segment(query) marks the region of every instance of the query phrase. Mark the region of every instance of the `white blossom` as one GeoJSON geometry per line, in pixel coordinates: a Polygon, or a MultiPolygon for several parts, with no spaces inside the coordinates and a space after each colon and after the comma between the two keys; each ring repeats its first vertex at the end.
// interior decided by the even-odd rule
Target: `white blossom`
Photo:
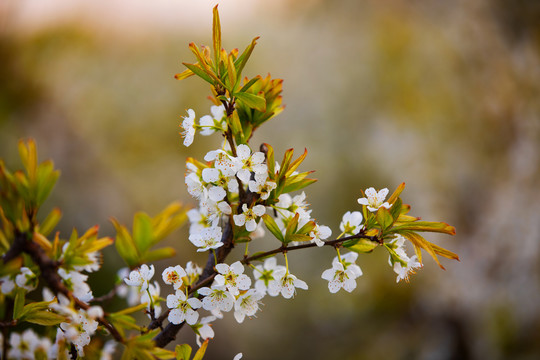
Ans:
{"type": "Polygon", "coordinates": [[[185,147],[189,147],[192,143],[194,139],[195,131],[195,126],[194,128],[195,120],[195,114],[194,110],[190,109],[187,110],[188,116],[183,117],[183,121],[181,125],[180,125],[183,131],[182,130],[181,134],[184,139],[183,143],[185,147]]]}
{"type": "Polygon", "coordinates": [[[200,127],[202,128],[200,132],[201,135],[206,136],[213,134],[217,130],[222,131],[226,131],[226,125],[224,120],[225,114],[225,109],[223,105],[217,106],[213,105],[210,110],[212,115],[206,115],[200,118],[199,123],[200,127]]]}
{"type": "Polygon", "coordinates": [[[182,278],[188,275],[187,274],[186,272],[180,265],[177,265],[173,267],[168,267],[162,272],[162,276],[163,280],[166,284],[173,285],[174,289],[176,290],[180,288],[182,286],[183,282],[182,278]]]}
{"type": "Polygon", "coordinates": [[[268,289],[269,293],[281,293],[282,296],[287,299],[292,298],[296,292],[296,288],[307,290],[308,286],[305,282],[299,279],[295,275],[288,273],[285,269],[280,271],[276,271],[275,275],[276,281],[269,283],[268,289]]]}
{"type": "Polygon", "coordinates": [[[337,258],[333,260],[332,269],[328,269],[323,272],[321,277],[326,280],[329,281],[328,286],[330,292],[334,293],[338,292],[341,288],[351,293],[356,287],[356,281],[355,279],[362,275],[362,271],[357,265],[349,263],[350,264],[340,262],[337,258]]]}
{"type": "Polygon", "coordinates": [[[216,320],[216,316],[207,316],[203,318],[197,324],[193,326],[197,333],[196,338],[196,342],[199,348],[202,344],[200,340],[201,338],[204,340],[213,338],[215,335],[210,323],[215,320],[216,320]]]}
{"type": "Polygon", "coordinates": [[[418,256],[414,255],[406,261],[406,267],[400,261],[396,261],[393,266],[393,270],[397,275],[396,282],[399,282],[401,280],[409,281],[409,275],[416,273],[414,270],[422,267],[421,263],[417,261],[417,257],[418,256]]]}
{"type": "Polygon", "coordinates": [[[243,213],[238,215],[233,215],[234,222],[237,226],[241,226],[245,225],[247,231],[251,232],[255,231],[257,227],[257,223],[256,218],[261,216],[265,214],[266,210],[263,205],[256,205],[252,208],[248,208],[247,204],[243,204],[242,207],[243,213]]]}
{"type": "Polygon", "coordinates": [[[76,271],[67,271],[63,268],[59,268],[58,273],[62,278],[67,288],[71,290],[74,296],[83,301],[88,302],[93,299],[93,295],[91,290],[89,286],[86,282],[88,276],[80,273],[76,271]]]}
{"type": "Polygon", "coordinates": [[[27,329],[21,334],[13,332],[10,336],[9,340],[10,348],[7,354],[8,358],[19,359],[34,359],[34,354],[35,350],[39,343],[39,338],[35,332],[31,329],[27,329]]]}
{"type": "Polygon", "coordinates": [[[197,252],[201,252],[206,251],[210,249],[216,249],[224,245],[221,240],[222,236],[222,232],[221,227],[217,226],[213,226],[215,227],[205,228],[198,232],[194,234],[190,234],[189,239],[194,245],[198,247],[197,252]]]}
{"type": "Polygon", "coordinates": [[[184,292],[178,289],[175,294],[169,294],[167,297],[167,306],[170,310],[168,317],[169,321],[174,324],[179,324],[185,321],[190,325],[193,325],[197,322],[199,315],[195,310],[199,308],[203,305],[200,300],[196,298],[187,298],[184,292]]]}
{"type": "Polygon", "coordinates": [[[320,248],[322,246],[326,243],[322,240],[326,239],[331,236],[332,232],[330,228],[328,226],[320,225],[316,224],[314,229],[308,235],[312,238],[312,242],[316,243],[320,248]]]}
{"type": "Polygon", "coordinates": [[[22,288],[28,291],[31,291],[35,289],[37,285],[38,280],[36,275],[27,267],[22,267],[20,272],[15,278],[15,283],[16,283],[18,287],[22,288]]]}
{"type": "Polygon", "coordinates": [[[238,323],[242,323],[246,316],[250,317],[255,315],[255,314],[259,309],[259,303],[263,296],[262,294],[258,292],[254,289],[250,289],[245,293],[239,296],[235,303],[235,309],[234,316],[238,323]]]}
{"type": "Polygon", "coordinates": [[[143,292],[148,288],[149,283],[153,276],[155,271],[153,264],[149,268],[145,263],[138,269],[136,269],[130,272],[129,277],[124,279],[124,280],[127,285],[140,287],[140,291],[143,292]]]}
{"type": "Polygon", "coordinates": [[[241,181],[248,183],[251,177],[251,172],[258,174],[262,174],[267,173],[267,166],[263,162],[265,161],[265,157],[264,153],[260,152],[256,152],[252,154],[250,149],[246,144],[242,144],[237,147],[237,159],[242,163],[241,167],[236,174],[241,181]]]}
{"type": "Polygon", "coordinates": [[[201,181],[200,177],[195,173],[191,173],[186,176],[185,181],[187,188],[188,193],[193,197],[197,199],[206,199],[208,196],[208,191],[204,184],[201,181]]]}
{"type": "Polygon", "coordinates": [[[275,273],[285,271],[285,267],[281,265],[277,265],[277,261],[275,257],[270,258],[266,259],[263,265],[257,265],[253,272],[254,277],[256,281],[254,286],[257,291],[262,294],[266,294],[267,292],[271,296],[275,296],[279,295],[279,291],[277,291],[275,286],[271,287],[270,286],[271,283],[276,281],[275,273]],[[274,291],[269,290],[273,289],[274,291]]]}
{"type": "Polygon", "coordinates": [[[244,268],[240,261],[237,261],[229,266],[229,265],[222,263],[216,265],[215,267],[218,273],[214,280],[217,285],[226,287],[232,295],[236,296],[239,294],[239,290],[247,290],[251,285],[251,279],[247,275],[243,274],[244,268]]]}
{"type": "Polygon", "coordinates": [[[350,235],[354,235],[358,234],[363,227],[361,224],[363,218],[362,214],[358,211],[351,212],[349,211],[343,215],[342,221],[340,224],[340,230],[344,233],[350,235]]]}
{"type": "Polygon", "coordinates": [[[221,285],[213,285],[212,288],[203,287],[198,290],[198,293],[204,296],[202,303],[204,309],[210,311],[217,309],[221,311],[228,312],[232,309],[235,300],[233,295],[227,290],[226,286],[221,285]]]}
{"type": "Polygon", "coordinates": [[[371,212],[376,212],[381,206],[389,209],[392,205],[384,201],[389,191],[386,187],[377,192],[373,187],[369,187],[371,188],[366,189],[365,193],[366,197],[357,199],[359,204],[367,206],[368,210],[373,211],[371,212]]]}
{"type": "Polygon", "coordinates": [[[5,276],[1,278],[0,279],[0,284],[1,282],[0,289],[1,293],[6,295],[11,293],[14,289],[16,284],[14,280],[9,276],[5,276]]]}
{"type": "Polygon", "coordinates": [[[262,174],[255,174],[255,180],[250,180],[248,184],[249,190],[252,192],[260,194],[260,199],[264,200],[268,199],[270,194],[272,190],[276,189],[277,185],[276,182],[269,180],[266,172],[262,174]]]}

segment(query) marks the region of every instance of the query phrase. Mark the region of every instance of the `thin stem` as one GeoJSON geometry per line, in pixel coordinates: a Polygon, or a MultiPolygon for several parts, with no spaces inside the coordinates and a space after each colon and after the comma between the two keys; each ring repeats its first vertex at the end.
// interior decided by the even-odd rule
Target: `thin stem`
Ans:
{"type": "MultiPolygon", "coordinates": [[[[242,263],[247,264],[252,261],[272,255],[279,253],[308,248],[315,247],[318,245],[315,243],[310,243],[288,247],[282,246],[276,249],[272,250],[249,257],[241,260],[242,263]]],[[[324,241],[324,246],[335,246],[349,240],[360,239],[367,239],[375,242],[379,242],[377,236],[370,236],[359,233],[355,235],[350,236],[339,239],[324,241]]]]}

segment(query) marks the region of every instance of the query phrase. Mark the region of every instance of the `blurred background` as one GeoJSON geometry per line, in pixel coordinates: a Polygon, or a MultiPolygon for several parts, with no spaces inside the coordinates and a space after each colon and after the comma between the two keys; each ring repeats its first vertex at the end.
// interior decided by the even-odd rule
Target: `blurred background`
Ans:
{"type": "MultiPolygon", "coordinates": [[[[215,324],[216,337],[210,344],[207,359],[230,359],[239,351],[248,359],[540,359],[540,74],[540,2],[533,0],[416,1],[292,0],[256,1],[227,0],[219,2],[225,48],[243,48],[256,36],[262,36],[244,73],[250,77],[260,74],[284,79],[285,112],[257,132],[251,145],[269,142],[280,156],[289,147],[310,152],[301,170],[316,170],[317,183],[306,190],[314,217],[337,232],[342,213],[359,209],[360,190],[370,186],[393,189],[401,182],[407,183],[402,199],[413,206],[411,214],[427,220],[445,221],[457,227],[456,237],[428,235],[427,239],[460,254],[461,262],[443,260],[444,272],[426,255],[424,268],[411,278],[411,284],[397,283],[383,250],[358,258],[364,273],[353,293],[330,294],[320,275],[335,255],[331,248],[291,253],[291,271],[310,285],[308,293],[300,290],[294,301],[267,297],[257,317],[238,325],[231,314],[215,324]]],[[[159,0],[102,0],[89,2],[8,0],[0,2],[0,156],[12,167],[19,167],[16,143],[20,138],[35,137],[41,159],[52,158],[62,174],[47,207],[60,206],[64,214],[59,231],[67,238],[73,227],[83,230],[99,223],[102,235],[115,235],[108,218],[113,217],[130,226],[133,214],[140,209],[154,215],[175,199],[194,206],[184,186],[185,157],[202,158],[206,152],[219,146],[220,136],[197,137],[190,148],[182,147],[178,126],[187,108],[194,108],[198,116],[209,114],[208,87],[194,77],[179,83],[172,77],[183,70],[182,62],[194,62],[188,42],[211,45],[211,10],[217,1],[159,0]]],[[[179,251],[173,260],[157,264],[157,275],[165,266],[196,259],[201,266],[206,260],[187,240],[186,226],[167,241],[179,251]]],[[[109,250],[102,270],[90,280],[97,296],[107,291],[121,260],[109,250]]],[[[184,327],[177,340],[193,342],[194,334],[184,327]]],[[[268,238],[259,241],[261,248],[275,248],[277,243],[268,238]]]]}

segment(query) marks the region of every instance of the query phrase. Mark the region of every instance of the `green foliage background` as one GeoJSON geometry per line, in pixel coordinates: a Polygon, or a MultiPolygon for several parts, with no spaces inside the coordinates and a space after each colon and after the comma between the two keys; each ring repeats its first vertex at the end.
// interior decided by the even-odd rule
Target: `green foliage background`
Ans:
{"type": "MultiPolygon", "coordinates": [[[[241,350],[247,359],[374,359],[474,359],[495,358],[530,359],[540,357],[540,193],[540,24],[540,7],[535,1],[377,1],[327,0],[262,2],[235,0],[220,3],[225,48],[242,47],[255,36],[262,36],[244,73],[284,78],[285,112],[257,132],[252,143],[270,142],[279,156],[289,147],[310,152],[301,170],[315,169],[318,182],[307,190],[316,218],[336,231],[343,212],[356,209],[360,190],[369,186],[394,188],[403,181],[407,183],[403,197],[424,220],[443,220],[457,227],[456,237],[428,237],[460,255],[461,263],[446,262],[447,271],[441,271],[429,260],[409,285],[396,283],[383,251],[358,259],[364,273],[354,294],[330,295],[320,275],[335,255],[328,249],[290,254],[292,271],[310,284],[310,292],[300,292],[294,301],[265,298],[265,306],[257,318],[238,326],[231,316],[215,324],[216,337],[209,347],[208,358],[230,358],[241,350]]],[[[194,205],[184,187],[184,163],[187,156],[201,157],[221,141],[216,137],[197,137],[189,149],[182,147],[178,125],[187,108],[194,108],[199,117],[210,112],[206,84],[193,78],[179,83],[172,77],[183,69],[180,62],[192,60],[187,43],[210,44],[212,1],[143,2],[99,1],[77,6],[58,0],[39,5],[22,0],[5,2],[0,8],[0,154],[11,168],[18,165],[16,145],[19,138],[36,137],[41,159],[52,158],[62,174],[53,195],[44,207],[60,206],[64,213],[59,229],[66,238],[74,226],[82,230],[99,223],[102,236],[114,234],[109,216],[129,225],[133,214],[140,209],[153,215],[175,199],[194,205]]],[[[173,262],[183,264],[194,257],[203,265],[204,259],[187,240],[186,227],[167,242],[179,251],[173,262]]],[[[112,251],[105,254],[105,268],[91,280],[98,295],[105,292],[120,261],[112,251]]],[[[184,329],[182,341],[193,336],[184,329]]]]}

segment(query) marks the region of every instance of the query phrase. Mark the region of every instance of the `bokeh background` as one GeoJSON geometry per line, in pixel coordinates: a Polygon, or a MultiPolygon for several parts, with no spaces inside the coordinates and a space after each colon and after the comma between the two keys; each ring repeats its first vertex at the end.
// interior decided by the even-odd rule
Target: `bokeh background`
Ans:
{"type": "MultiPolygon", "coordinates": [[[[397,283],[383,250],[358,258],[364,273],[353,293],[330,294],[320,275],[335,255],[330,248],[290,254],[292,271],[310,284],[309,292],[299,291],[294,301],[266,297],[258,317],[238,326],[231,315],[215,324],[216,336],[208,351],[208,359],[230,359],[241,350],[247,359],[540,359],[540,31],[540,2],[533,0],[487,0],[423,1],[289,0],[257,1],[225,0],[220,3],[225,48],[245,47],[254,36],[262,37],[244,74],[283,77],[285,112],[257,132],[252,144],[271,143],[280,155],[289,147],[310,152],[302,170],[315,170],[319,182],[307,189],[314,216],[337,232],[342,213],[360,208],[355,201],[367,186],[394,188],[405,181],[404,201],[412,205],[412,214],[427,220],[444,220],[457,227],[457,236],[427,236],[429,240],[460,254],[460,263],[442,260],[447,270],[442,272],[426,255],[425,266],[409,283],[397,283]]],[[[84,229],[99,223],[102,235],[115,235],[108,219],[112,216],[129,225],[136,210],[155,214],[175,199],[194,206],[184,187],[185,157],[201,157],[220,143],[220,137],[196,137],[194,145],[185,149],[178,134],[180,118],[191,107],[201,116],[209,113],[208,87],[194,78],[179,82],[172,77],[183,69],[181,61],[193,61],[187,43],[211,44],[211,10],[217,1],[196,0],[103,0],[88,2],[61,0],[3,0],[0,5],[0,154],[12,168],[18,166],[16,143],[20,138],[35,137],[42,159],[52,158],[63,173],[47,206],[60,206],[64,213],[59,229],[66,238],[73,227],[84,229]]],[[[158,269],[195,259],[202,265],[206,259],[188,242],[186,226],[167,241],[179,251],[173,260],[156,264],[158,269]]],[[[97,296],[106,291],[121,260],[109,250],[102,272],[91,278],[97,296]]],[[[192,341],[194,336],[189,329],[182,329],[178,342],[192,341]]],[[[271,249],[277,244],[267,237],[260,246],[271,249]]]]}

